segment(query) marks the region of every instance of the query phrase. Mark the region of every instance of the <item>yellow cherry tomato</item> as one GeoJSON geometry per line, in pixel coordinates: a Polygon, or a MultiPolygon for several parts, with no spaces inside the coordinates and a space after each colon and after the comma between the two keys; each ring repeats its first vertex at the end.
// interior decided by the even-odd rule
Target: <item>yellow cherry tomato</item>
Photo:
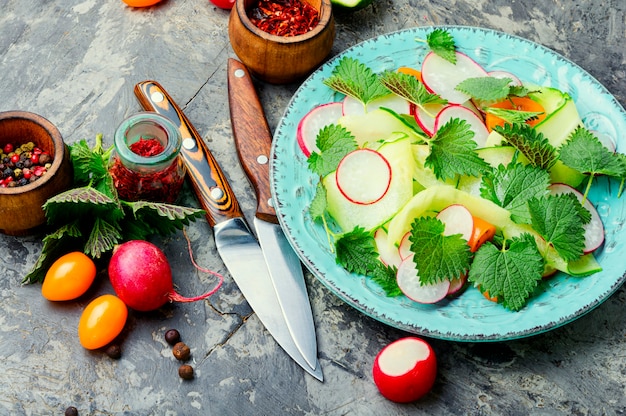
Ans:
{"type": "Polygon", "coordinates": [[[123,2],[132,7],[146,7],[154,5],[160,2],[162,0],[123,0],[123,2]]]}
{"type": "Polygon", "coordinates": [[[89,289],[95,278],[97,270],[93,260],[81,252],[71,252],[61,257],[54,262],[47,272],[42,285],[42,295],[47,299],[53,301],[63,301],[75,299],[82,295],[89,289]]]}
{"type": "Polygon", "coordinates": [[[78,328],[78,334],[81,345],[85,348],[91,350],[100,348],[108,344],[112,341],[120,334],[124,327],[128,314],[128,310],[124,302],[115,295],[105,294],[95,299],[89,303],[83,312],[80,318],[78,328]]]}

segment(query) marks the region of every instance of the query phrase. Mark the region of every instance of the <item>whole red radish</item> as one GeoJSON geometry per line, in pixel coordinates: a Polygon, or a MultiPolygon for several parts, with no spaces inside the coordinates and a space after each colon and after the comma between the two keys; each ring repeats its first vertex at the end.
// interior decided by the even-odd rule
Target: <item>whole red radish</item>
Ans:
{"type": "Polygon", "coordinates": [[[429,392],[434,384],[437,372],[436,356],[431,346],[425,341],[416,337],[406,337],[391,343],[381,350],[375,359],[373,369],[374,382],[383,396],[392,401],[402,403],[414,402],[429,392]]]}
{"type": "Polygon", "coordinates": [[[114,290],[119,298],[129,307],[138,311],[149,311],[157,309],[168,302],[190,302],[202,300],[214,293],[216,289],[197,297],[188,298],[180,295],[174,290],[170,265],[164,253],[156,246],[149,242],[141,240],[132,240],[119,245],[114,250],[108,268],[109,277],[114,290]]]}

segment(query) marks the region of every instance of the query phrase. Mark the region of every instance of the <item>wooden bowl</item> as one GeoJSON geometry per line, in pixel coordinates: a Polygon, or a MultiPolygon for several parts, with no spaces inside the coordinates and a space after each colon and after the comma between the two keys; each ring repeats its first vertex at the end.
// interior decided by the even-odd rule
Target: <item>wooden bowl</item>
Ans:
{"type": "Polygon", "coordinates": [[[229,35],[232,48],[242,62],[255,77],[272,84],[282,84],[294,82],[308,75],[321,64],[330,52],[335,38],[335,25],[330,0],[302,0],[319,11],[319,22],[314,29],[304,34],[295,36],[281,36],[268,33],[255,26],[248,17],[247,11],[255,5],[257,0],[236,0],[235,5],[231,11],[229,22],[229,35]]]}
{"type": "Polygon", "coordinates": [[[38,115],[23,111],[0,112],[0,146],[10,143],[20,145],[30,141],[34,143],[53,158],[52,164],[45,174],[37,180],[26,185],[9,188],[0,188],[0,232],[9,235],[25,235],[34,233],[45,224],[46,220],[42,206],[48,198],[66,190],[70,187],[73,181],[73,171],[68,148],[65,144],[59,131],[50,121],[38,115]]]}

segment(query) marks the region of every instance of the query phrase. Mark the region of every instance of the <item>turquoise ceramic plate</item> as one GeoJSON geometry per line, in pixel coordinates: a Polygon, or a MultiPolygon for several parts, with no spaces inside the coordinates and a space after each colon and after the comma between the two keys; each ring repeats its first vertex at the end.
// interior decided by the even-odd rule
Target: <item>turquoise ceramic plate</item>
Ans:
{"type": "MultiPolygon", "coordinates": [[[[428,51],[425,44],[416,40],[425,38],[433,27],[423,27],[383,35],[354,46],[321,67],[304,82],[292,99],[275,133],[271,170],[272,191],[276,200],[280,222],[293,247],[309,270],[327,287],[340,298],[360,311],[382,322],[409,332],[435,338],[464,341],[493,341],[520,338],[544,332],[573,321],[600,304],[619,288],[625,279],[626,233],[621,233],[626,216],[625,198],[617,199],[617,184],[600,180],[589,197],[597,207],[606,228],[606,241],[598,255],[603,271],[585,278],[575,278],[560,274],[549,280],[522,311],[511,312],[496,304],[485,300],[477,290],[470,288],[459,298],[434,305],[419,305],[404,297],[386,298],[377,286],[364,277],[350,274],[336,265],[334,257],[329,250],[326,236],[322,228],[312,223],[307,211],[318,179],[308,171],[305,157],[301,154],[296,141],[296,127],[300,119],[317,104],[339,100],[322,81],[329,76],[340,58],[346,56],[358,59],[377,72],[405,65],[418,67],[428,51]]],[[[618,133],[626,131],[626,112],[610,93],[584,70],[551,50],[526,40],[495,31],[465,27],[444,27],[452,34],[460,50],[476,60],[488,70],[507,70],[517,75],[524,81],[558,88],[571,94],[587,127],[612,137],[617,141],[618,150],[626,145],[618,133]]]]}

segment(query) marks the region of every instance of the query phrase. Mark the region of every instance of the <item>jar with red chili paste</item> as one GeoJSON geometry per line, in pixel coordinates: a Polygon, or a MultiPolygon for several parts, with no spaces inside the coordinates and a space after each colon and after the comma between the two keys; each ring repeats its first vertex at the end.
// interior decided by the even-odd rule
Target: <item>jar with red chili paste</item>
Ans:
{"type": "Polygon", "coordinates": [[[124,120],[116,131],[114,139],[114,148],[109,165],[109,172],[113,178],[114,184],[120,198],[127,201],[145,200],[146,201],[172,203],[176,200],[184,182],[185,170],[179,155],[181,147],[182,139],[178,130],[170,120],[156,113],[139,113],[124,120]]]}

